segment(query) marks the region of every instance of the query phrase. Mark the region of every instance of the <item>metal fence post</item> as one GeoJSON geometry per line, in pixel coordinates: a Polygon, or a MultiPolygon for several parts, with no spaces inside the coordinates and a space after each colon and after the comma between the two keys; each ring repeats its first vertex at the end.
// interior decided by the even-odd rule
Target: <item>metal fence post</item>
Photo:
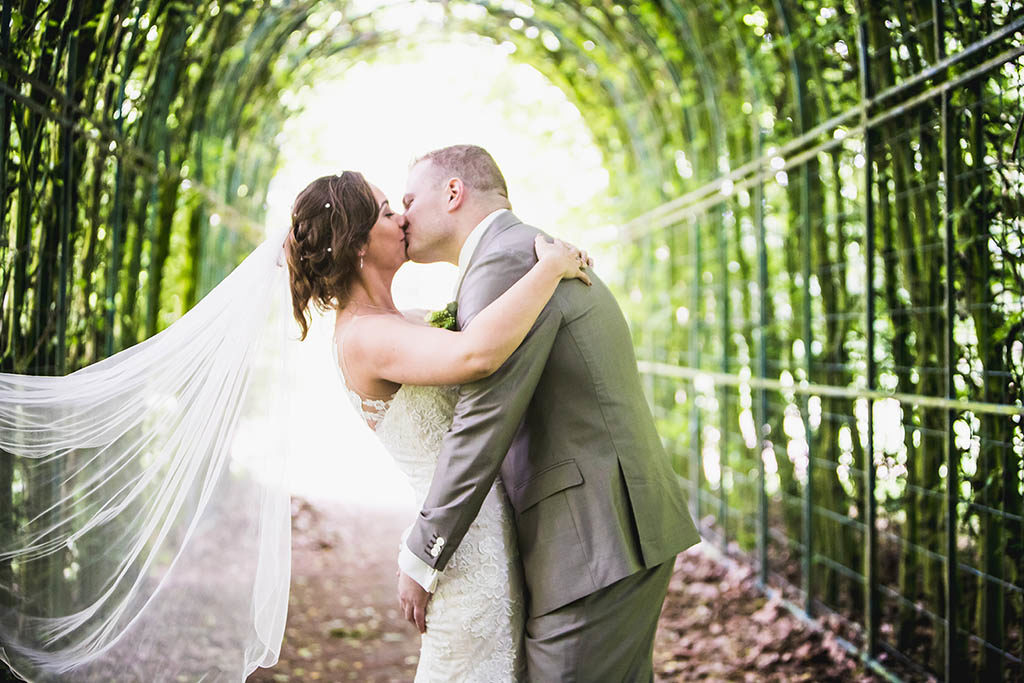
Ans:
{"type": "MultiPolygon", "coordinates": [[[[949,408],[945,411],[944,446],[946,465],[946,509],[945,618],[946,622],[944,667],[946,682],[959,680],[956,670],[958,666],[957,613],[957,557],[956,542],[957,520],[958,452],[954,445],[953,425],[955,421],[955,411],[949,408]]],[[[945,183],[943,207],[945,284],[944,297],[946,324],[944,344],[944,358],[946,369],[946,398],[955,399],[953,384],[954,365],[953,324],[955,309],[955,295],[952,270],[954,266],[953,249],[954,242],[951,197],[950,108],[948,91],[943,91],[941,103],[941,123],[943,131],[943,174],[945,183]]]]}
{"type": "MultiPolygon", "coordinates": [[[[944,452],[946,464],[946,509],[945,622],[944,680],[948,683],[959,679],[960,658],[958,650],[957,607],[958,592],[956,548],[958,467],[953,428],[956,414],[954,410],[948,408],[944,413],[944,452]]],[[[950,90],[941,92],[941,114],[943,194],[942,213],[944,250],[943,255],[945,273],[944,291],[945,325],[943,345],[944,361],[946,371],[945,398],[955,399],[953,380],[955,360],[954,356],[953,329],[955,313],[954,264],[953,250],[954,246],[952,191],[952,131],[950,117],[950,90]]],[[[943,11],[941,1],[932,0],[934,45],[936,62],[945,58],[943,11]]]]}
{"type": "MultiPolygon", "coordinates": [[[[812,180],[808,165],[804,164],[801,170],[801,187],[800,196],[802,256],[803,264],[802,272],[803,280],[803,327],[802,331],[806,376],[806,382],[812,382],[812,343],[813,335],[811,321],[812,312],[810,279],[812,254],[811,243],[810,189],[809,185],[812,180]]],[[[813,615],[813,581],[812,577],[814,565],[813,528],[813,475],[814,471],[811,427],[810,422],[810,397],[808,393],[802,403],[802,419],[804,427],[806,450],[806,478],[803,501],[803,514],[804,522],[802,542],[804,546],[803,571],[804,610],[809,615],[813,615]]]]}
{"type": "MultiPolygon", "coordinates": [[[[701,335],[703,327],[701,309],[701,288],[703,263],[701,256],[702,243],[701,236],[701,221],[695,218],[692,222],[693,228],[693,256],[694,260],[691,325],[691,347],[693,351],[693,363],[696,368],[701,368],[701,335]]],[[[691,390],[694,395],[690,402],[692,417],[691,421],[693,437],[691,441],[694,456],[693,461],[693,487],[697,522],[700,523],[701,505],[701,496],[700,485],[702,469],[702,425],[701,414],[696,395],[696,384],[691,383],[691,390]]]]}
{"type": "MultiPolygon", "coordinates": [[[[865,242],[865,280],[866,381],[868,390],[875,390],[877,370],[875,359],[875,282],[874,163],[874,141],[871,127],[867,122],[870,115],[867,104],[872,92],[869,56],[869,43],[863,17],[858,24],[857,32],[862,106],[862,121],[864,126],[865,194],[864,238],[865,242]]],[[[876,470],[874,462],[874,432],[873,399],[867,398],[867,427],[864,469],[866,479],[864,488],[866,516],[865,551],[865,590],[867,598],[865,620],[865,652],[872,659],[877,656],[879,598],[877,587],[876,470]]]]}
{"type": "MultiPolygon", "coordinates": [[[[717,215],[716,227],[721,284],[719,288],[719,313],[721,317],[720,331],[722,343],[720,368],[722,373],[729,374],[729,350],[730,320],[728,262],[728,238],[724,227],[725,211],[729,208],[729,203],[723,203],[717,215]]],[[[723,549],[728,547],[728,495],[725,482],[728,457],[731,447],[728,403],[730,387],[724,384],[719,384],[718,389],[719,411],[719,451],[720,521],[722,532],[723,549]]]]}
{"type": "MultiPolygon", "coordinates": [[[[768,582],[767,536],[768,530],[768,504],[765,477],[764,452],[770,436],[767,419],[768,411],[767,392],[762,385],[757,391],[756,441],[759,482],[758,502],[759,516],[758,542],[759,572],[759,581],[763,588],[768,582]]],[[[764,182],[761,181],[754,186],[754,218],[758,237],[757,244],[759,308],[759,332],[757,375],[763,381],[767,376],[768,308],[768,294],[767,251],[765,243],[764,200],[764,182]]],[[[758,151],[760,151],[763,134],[758,130],[758,151]]]]}
{"type": "MultiPolygon", "coordinates": [[[[9,133],[8,126],[4,125],[7,120],[7,110],[9,97],[6,88],[0,96],[0,124],[3,128],[0,132],[0,197],[7,197],[7,173],[6,169],[8,137],[9,133]]],[[[6,61],[9,57],[11,12],[13,3],[5,0],[0,11],[0,56],[6,61]]],[[[0,211],[0,246],[7,246],[7,211],[0,211]]]]}
{"type": "MultiPolygon", "coordinates": [[[[76,222],[75,195],[76,180],[73,170],[75,127],[72,105],[74,100],[74,75],[77,68],[76,60],[77,54],[78,28],[69,37],[69,43],[66,73],[64,113],[62,154],[63,189],[60,207],[61,223],[61,236],[59,258],[59,271],[57,299],[57,331],[56,370],[59,375],[65,374],[67,358],[68,271],[72,266],[72,259],[70,254],[71,242],[70,238],[76,222]]],[[[82,6],[77,4],[75,13],[80,15],[82,6]]],[[[74,25],[78,25],[77,16],[74,25]]]]}

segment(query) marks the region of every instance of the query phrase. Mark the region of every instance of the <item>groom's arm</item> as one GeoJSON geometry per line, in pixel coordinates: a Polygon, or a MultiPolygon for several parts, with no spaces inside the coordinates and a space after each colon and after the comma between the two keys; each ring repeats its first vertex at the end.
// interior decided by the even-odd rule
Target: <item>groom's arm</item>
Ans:
{"type": "MultiPolygon", "coordinates": [[[[543,370],[563,317],[553,296],[523,342],[507,361],[491,376],[462,386],[452,426],[444,439],[430,489],[418,517],[407,538],[407,549],[433,571],[443,570],[474,519],[496,476],[521,422],[543,370]]],[[[534,254],[517,251],[498,251],[484,255],[468,274],[463,286],[459,312],[460,324],[468,325],[474,316],[522,276],[535,262],[534,254]]],[[[560,286],[584,286],[580,283],[563,282],[560,286]]]]}

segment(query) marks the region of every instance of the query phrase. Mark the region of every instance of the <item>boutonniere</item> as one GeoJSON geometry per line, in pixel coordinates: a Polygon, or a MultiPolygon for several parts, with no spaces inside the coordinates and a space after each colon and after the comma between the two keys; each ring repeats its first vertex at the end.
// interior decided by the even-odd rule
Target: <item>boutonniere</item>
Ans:
{"type": "Polygon", "coordinates": [[[435,327],[451,330],[456,330],[457,326],[456,314],[457,312],[457,303],[453,300],[442,309],[428,313],[425,318],[426,322],[435,327]]]}

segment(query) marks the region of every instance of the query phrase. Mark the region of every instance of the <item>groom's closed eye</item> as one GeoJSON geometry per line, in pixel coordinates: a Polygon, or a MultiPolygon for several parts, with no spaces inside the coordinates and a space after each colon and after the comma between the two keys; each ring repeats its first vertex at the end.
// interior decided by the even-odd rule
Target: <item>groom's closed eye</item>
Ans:
{"type": "Polygon", "coordinates": [[[404,207],[407,211],[413,200],[413,196],[408,194],[403,196],[402,203],[404,207]]]}

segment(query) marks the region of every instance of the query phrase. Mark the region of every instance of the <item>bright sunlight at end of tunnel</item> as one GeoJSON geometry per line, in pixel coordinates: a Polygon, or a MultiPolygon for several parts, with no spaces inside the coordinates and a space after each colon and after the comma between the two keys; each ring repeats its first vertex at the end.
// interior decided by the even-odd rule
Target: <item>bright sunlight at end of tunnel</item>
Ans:
{"type": "MultiPolygon", "coordinates": [[[[313,178],[346,170],[358,170],[386,193],[393,208],[400,210],[408,165],[419,155],[450,144],[469,142],[488,148],[505,173],[513,208],[522,219],[595,252],[599,273],[612,254],[602,254],[600,241],[608,234],[609,215],[604,194],[610,179],[581,114],[564,93],[533,67],[514,60],[508,46],[468,35],[395,46],[373,59],[327,65],[316,82],[294,84],[281,97],[296,112],[276,138],[281,167],[270,183],[267,201],[267,231],[287,220],[293,198],[313,178]]],[[[388,506],[412,505],[411,490],[373,434],[359,422],[324,359],[334,313],[318,318],[310,341],[302,346],[311,370],[306,376],[318,378],[291,402],[296,415],[309,416],[324,429],[298,432],[291,477],[293,493],[309,497],[388,506]],[[340,445],[330,438],[340,420],[360,439],[340,445]]],[[[423,265],[409,262],[398,272],[393,287],[396,304],[403,309],[439,309],[451,299],[457,269],[447,263],[423,265]]]]}

